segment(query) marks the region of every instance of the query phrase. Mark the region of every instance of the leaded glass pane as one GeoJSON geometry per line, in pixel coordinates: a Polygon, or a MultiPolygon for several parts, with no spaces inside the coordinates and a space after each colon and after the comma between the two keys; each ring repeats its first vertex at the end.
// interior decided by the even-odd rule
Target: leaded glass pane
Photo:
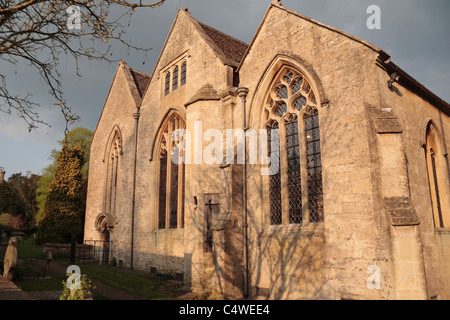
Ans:
{"type": "Polygon", "coordinates": [[[301,188],[300,165],[299,137],[298,134],[298,123],[297,119],[293,119],[285,124],[286,128],[286,145],[288,165],[288,186],[289,208],[289,223],[293,223],[297,224],[302,222],[302,209],[301,188]]]}
{"type": "Polygon", "coordinates": [[[185,167],[184,162],[185,164],[184,160],[181,165],[182,175],[181,181],[182,185],[182,189],[181,206],[181,228],[184,228],[185,222],[185,212],[184,214],[185,206],[185,200],[184,202],[185,196],[185,167]]]}
{"type": "Polygon", "coordinates": [[[301,77],[294,80],[294,82],[292,84],[292,94],[295,94],[300,91],[301,87],[303,83],[303,78],[301,77]]]}
{"type": "Polygon", "coordinates": [[[306,163],[308,175],[308,198],[309,220],[312,222],[318,222],[323,221],[323,201],[322,178],[321,156],[320,145],[320,139],[318,117],[318,113],[316,109],[312,109],[304,115],[305,136],[307,156],[307,163],[306,163]]]}
{"type": "Polygon", "coordinates": [[[169,228],[177,228],[178,210],[178,178],[179,180],[178,168],[179,166],[174,161],[170,161],[171,165],[171,174],[170,197],[170,209],[169,224],[169,228]]]}
{"type": "Polygon", "coordinates": [[[160,177],[159,196],[159,201],[158,222],[158,228],[160,229],[164,229],[165,227],[166,209],[166,191],[167,169],[167,157],[164,157],[160,159],[160,174],[159,179],[160,177]]]}
{"type": "Polygon", "coordinates": [[[293,105],[294,108],[298,110],[302,110],[302,108],[306,105],[307,101],[305,97],[301,96],[297,99],[296,99],[293,105]]]}
{"type": "Polygon", "coordinates": [[[281,103],[280,106],[279,104],[275,111],[275,114],[279,116],[280,117],[282,117],[287,111],[287,105],[285,103],[281,103]]]}
{"type": "Polygon", "coordinates": [[[178,74],[179,70],[176,66],[173,72],[172,89],[172,91],[176,90],[178,87],[178,74]]]}
{"type": "Polygon", "coordinates": [[[288,71],[284,77],[284,81],[289,84],[291,81],[294,75],[292,71],[288,71]]]}
{"type": "Polygon", "coordinates": [[[186,82],[186,62],[183,62],[182,66],[181,64],[181,74],[180,83],[180,87],[183,86],[186,82]]]}
{"type": "MultiPolygon", "coordinates": [[[[269,176],[269,186],[270,216],[270,223],[273,225],[278,225],[282,223],[281,198],[281,178],[280,169],[274,174],[269,176]]],[[[273,123],[272,128],[268,128],[268,146],[269,156],[271,156],[271,159],[277,162],[276,164],[271,163],[271,166],[280,167],[279,138],[278,131],[274,131],[278,128],[278,123],[273,123]],[[278,134],[273,134],[276,132],[278,134]]]]}
{"type": "Polygon", "coordinates": [[[170,73],[167,73],[165,79],[165,95],[169,94],[170,92],[170,73]]]}
{"type": "Polygon", "coordinates": [[[288,90],[286,86],[282,85],[278,87],[275,92],[278,98],[283,99],[287,99],[288,97],[288,90]]]}

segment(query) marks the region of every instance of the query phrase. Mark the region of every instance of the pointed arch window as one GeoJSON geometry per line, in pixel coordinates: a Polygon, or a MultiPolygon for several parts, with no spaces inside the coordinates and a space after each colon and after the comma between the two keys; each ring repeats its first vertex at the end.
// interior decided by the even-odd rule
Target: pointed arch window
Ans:
{"type": "Polygon", "coordinates": [[[122,154],[121,147],[122,149],[120,133],[117,130],[114,134],[110,147],[109,156],[108,155],[107,179],[105,206],[105,212],[111,213],[115,213],[116,209],[116,198],[118,186],[118,177],[120,157],[118,157],[122,154]]]}
{"type": "Polygon", "coordinates": [[[175,91],[178,87],[178,82],[179,70],[178,66],[176,66],[173,72],[172,87],[172,91],[175,91]]]}
{"type": "Polygon", "coordinates": [[[157,225],[158,229],[175,228],[184,228],[184,179],[185,171],[184,164],[181,160],[183,156],[183,150],[179,146],[183,138],[181,134],[176,134],[179,129],[185,129],[185,123],[182,117],[177,113],[173,113],[169,118],[164,127],[161,136],[159,154],[159,193],[157,225]],[[171,139],[174,133],[175,139],[171,139]]]}
{"type": "Polygon", "coordinates": [[[170,80],[171,76],[170,72],[168,72],[165,77],[165,95],[168,95],[170,92],[170,80]]]}
{"type": "Polygon", "coordinates": [[[181,66],[181,70],[180,83],[180,87],[186,84],[187,67],[187,63],[188,62],[184,61],[181,66]]]}
{"type": "Polygon", "coordinates": [[[435,226],[439,228],[450,228],[449,187],[449,182],[446,167],[446,163],[444,155],[442,151],[443,148],[436,128],[432,122],[430,122],[427,127],[426,140],[426,155],[428,175],[431,199],[433,218],[435,226]]]}
{"type": "Polygon", "coordinates": [[[276,75],[268,94],[265,107],[266,121],[269,142],[273,145],[279,146],[276,155],[272,154],[271,159],[278,162],[279,172],[269,176],[270,225],[292,224],[301,224],[305,222],[323,222],[323,205],[322,172],[319,122],[316,97],[311,85],[302,73],[289,67],[285,67],[276,75]],[[278,129],[276,136],[274,129],[278,129]]]}

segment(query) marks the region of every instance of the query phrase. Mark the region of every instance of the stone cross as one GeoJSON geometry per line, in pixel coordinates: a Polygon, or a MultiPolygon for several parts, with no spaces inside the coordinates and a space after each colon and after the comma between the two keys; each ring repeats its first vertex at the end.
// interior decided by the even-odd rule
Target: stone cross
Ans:
{"type": "Polygon", "coordinates": [[[4,260],[4,270],[3,277],[8,280],[12,280],[13,273],[17,263],[17,241],[15,237],[10,237],[9,242],[5,255],[4,260]]]}

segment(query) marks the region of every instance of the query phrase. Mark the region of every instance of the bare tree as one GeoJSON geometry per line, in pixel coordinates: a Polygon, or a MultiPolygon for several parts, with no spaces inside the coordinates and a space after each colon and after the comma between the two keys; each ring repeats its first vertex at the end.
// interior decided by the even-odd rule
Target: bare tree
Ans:
{"type": "MultiPolygon", "coordinates": [[[[55,102],[60,109],[68,125],[77,121],[78,117],[65,99],[61,81],[61,74],[58,69],[60,56],[70,56],[74,58],[76,67],[76,74],[80,76],[78,64],[80,58],[85,58],[102,61],[113,62],[110,51],[113,40],[119,41],[123,45],[136,50],[147,52],[150,48],[140,48],[133,45],[124,39],[127,20],[129,25],[133,12],[139,8],[155,8],[161,6],[166,0],[138,0],[134,1],[122,0],[75,0],[71,1],[61,0],[57,1],[49,0],[0,0],[0,59],[14,65],[20,63],[26,63],[32,68],[37,69],[55,102]]],[[[8,89],[5,75],[0,69],[0,111],[9,114],[14,113],[25,120],[31,131],[38,124],[47,124],[40,119],[36,108],[40,105],[32,99],[31,93],[14,94],[8,89]]]]}

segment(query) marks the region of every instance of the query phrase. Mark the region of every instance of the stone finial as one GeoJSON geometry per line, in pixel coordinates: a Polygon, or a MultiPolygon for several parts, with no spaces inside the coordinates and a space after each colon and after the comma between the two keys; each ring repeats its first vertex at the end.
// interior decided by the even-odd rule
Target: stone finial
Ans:
{"type": "Polygon", "coordinates": [[[10,237],[9,242],[5,255],[4,260],[4,270],[3,277],[8,280],[11,281],[17,262],[17,246],[16,248],[17,241],[15,237],[10,237]]]}
{"type": "Polygon", "coordinates": [[[275,4],[279,6],[282,6],[282,1],[280,0],[273,0],[272,3],[273,4],[275,4]]]}
{"type": "Polygon", "coordinates": [[[4,178],[6,171],[0,169],[0,182],[1,184],[4,180],[4,178]]]}

